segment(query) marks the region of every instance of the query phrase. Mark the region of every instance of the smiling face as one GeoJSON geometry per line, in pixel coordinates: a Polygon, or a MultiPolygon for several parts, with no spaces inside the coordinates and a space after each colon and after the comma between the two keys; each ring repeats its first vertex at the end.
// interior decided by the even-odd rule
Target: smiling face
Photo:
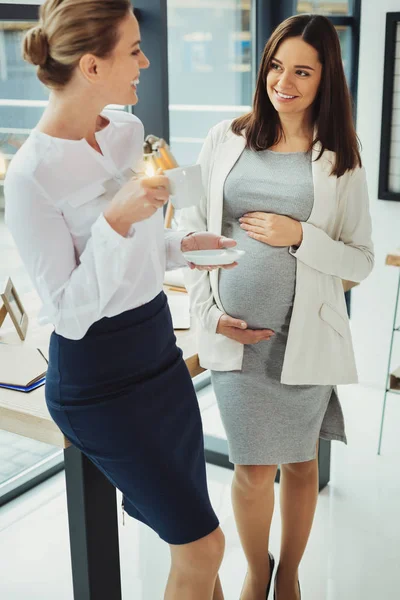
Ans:
{"type": "Polygon", "coordinates": [[[118,28],[118,41],[111,55],[105,59],[93,58],[93,68],[89,67],[89,72],[92,71],[91,79],[96,82],[96,91],[101,97],[104,104],[135,105],[138,101],[137,88],[139,84],[140,73],[142,69],[148,69],[150,62],[140,48],[141,41],[138,21],[130,11],[127,16],[120,24],[118,28]]]}
{"type": "Polygon", "coordinates": [[[316,50],[310,45],[303,41],[301,37],[292,37],[286,39],[281,43],[271,61],[267,77],[267,93],[272,104],[279,114],[307,114],[310,110],[318,92],[322,74],[322,67],[316,50]]]}

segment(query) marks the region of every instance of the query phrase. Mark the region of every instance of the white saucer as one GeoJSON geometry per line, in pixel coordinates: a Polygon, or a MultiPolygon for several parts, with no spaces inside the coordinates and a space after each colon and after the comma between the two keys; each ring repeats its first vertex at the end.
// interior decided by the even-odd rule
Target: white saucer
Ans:
{"type": "Polygon", "coordinates": [[[187,261],[200,266],[208,266],[227,265],[239,260],[240,257],[245,254],[245,251],[232,248],[227,249],[191,251],[183,253],[184,256],[187,261]]]}

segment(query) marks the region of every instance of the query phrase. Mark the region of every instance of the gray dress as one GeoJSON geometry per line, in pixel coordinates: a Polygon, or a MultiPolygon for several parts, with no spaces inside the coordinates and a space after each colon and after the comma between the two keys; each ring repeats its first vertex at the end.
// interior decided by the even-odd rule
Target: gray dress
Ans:
{"type": "MultiPolygon", "coordinates": [[[[247,212],[262,211],[288,216],[300,221],[308,221],[314,202],[311,157],[306,153],[278,153],[270,151],[254,152],[246,148],[227,178],[224,189],[224,205],[222,234],[237,240],[238,248],[247,251],[235,269],[220,271],[219,291],[223,308],[228,315],[246,320],[250,329],[270,328],[276,333],[271,340],[252,345],[245,345],[242,371],[211,372],[212,381],[228,441],[231,462],[244,465],[277,464],[308,461],[315,458],[318,437],[346,441],[343,418],[335,387],[319,385],[284,385],[280,380],[295,292],[296,260],[286,248],[273,247],[250,238],[240,227],[239,218],[247,212]]],[[[304,352],[307,352],[307,340],[304,340],[304,352]]]]}

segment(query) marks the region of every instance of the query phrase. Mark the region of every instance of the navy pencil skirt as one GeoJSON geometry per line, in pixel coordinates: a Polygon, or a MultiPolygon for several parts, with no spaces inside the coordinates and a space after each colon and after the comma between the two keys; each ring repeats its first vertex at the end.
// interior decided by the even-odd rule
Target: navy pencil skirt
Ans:
{"type": "Polygon", "coordinates": [[[111,318],[104,318],[92,325],[85,336],[79,340],[70,340],[55,333],[51,336],[45,393],[47,405],[53,419],[67,438],[92,461],[123,494],[124,510],[131,516],[143,522],[155,530],[163,540],[171,544],[190,543],[207,535],[216,529],[219,523],[210,503],[206,479],[202,423],[195,391],[181,351],[177,346],[166,296],[161,292],[156,298],[147,304],[111,318]]]}

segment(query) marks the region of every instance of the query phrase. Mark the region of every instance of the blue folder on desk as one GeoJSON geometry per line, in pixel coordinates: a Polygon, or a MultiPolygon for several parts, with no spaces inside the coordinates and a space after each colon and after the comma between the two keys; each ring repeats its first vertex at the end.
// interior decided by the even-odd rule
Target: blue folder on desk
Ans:
{"type": "Polygon", "coordinates": [[[3,388],[27,393],[34,390],[39,387],[45,384],[45,377],[43,377],[43,378],[39,380],[28,386],[20,386],[5,384],[1,384],[0,382],[0,388],[3,388]]]}

